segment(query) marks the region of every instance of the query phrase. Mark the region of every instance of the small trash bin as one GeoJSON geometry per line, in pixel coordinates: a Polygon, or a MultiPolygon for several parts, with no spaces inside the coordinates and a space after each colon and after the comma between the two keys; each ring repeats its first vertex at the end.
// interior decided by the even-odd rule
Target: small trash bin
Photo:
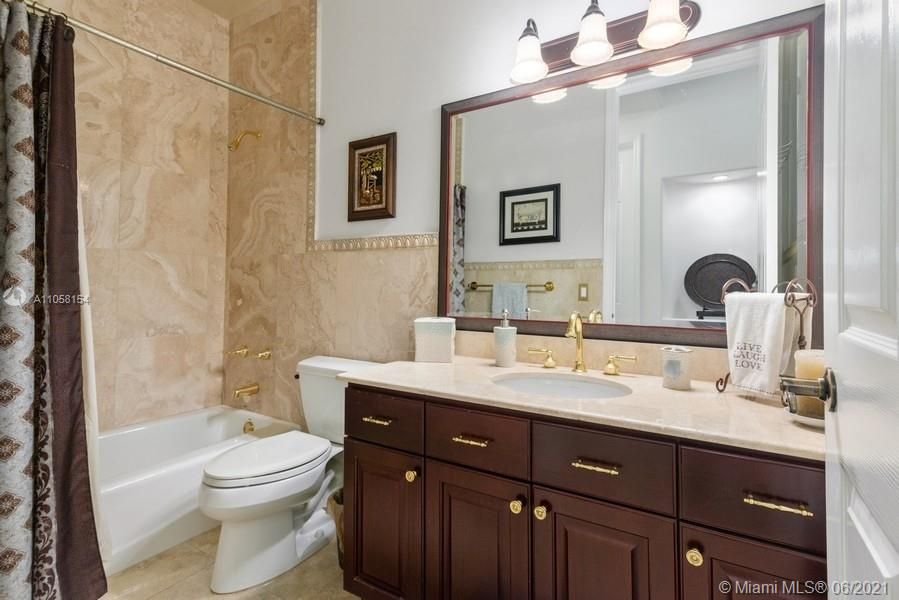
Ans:
{"type": "Polygon", "coordinates": [[[333,493],[329,498],[327,504],[327,510],[334,520],[337,534],[338,559],[340,568],[344,569],[344,508],[343,487],[333,493]]]}

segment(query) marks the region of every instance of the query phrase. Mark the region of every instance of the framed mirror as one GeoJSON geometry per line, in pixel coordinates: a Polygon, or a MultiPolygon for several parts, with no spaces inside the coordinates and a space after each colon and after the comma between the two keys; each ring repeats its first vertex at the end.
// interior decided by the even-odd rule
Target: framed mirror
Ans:
{"type": "MultiPolygon", "coordinates": [[[[458,329],[490,331],[505,308],[522,334],[563,335],[570,312],[577,310],[585,319],[585,336],[592,338],[727,347],[721,287],[726,280],[736,277],[754,289],[770,291],[782,282],[805,277],[821,288],[822,180],[823,10],[819,7],[682,43],[669,49],[633,54],[599,66],[565,72],[537,82],[445,105],[442,110],[441,218],[439,315],[456,317],[458,329]]],[[[822,308],[818,308],[814,330],[822,331],[822,308]]]]}

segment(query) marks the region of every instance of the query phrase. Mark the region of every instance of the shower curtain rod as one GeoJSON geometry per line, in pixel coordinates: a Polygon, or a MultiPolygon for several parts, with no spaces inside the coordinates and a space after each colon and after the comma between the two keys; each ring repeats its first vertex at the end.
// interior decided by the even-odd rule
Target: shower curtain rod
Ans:
{"type": "Polygon", "coordinates": [[[89,24],[74,18],[34,1],[27,1],[26,5],[32,12],[41,13],[45,15],[60,15],[73,27],[97,36],[122,47],[152,59],[158,62],[213,84],[314,123],[321,125],[325,124],[325,119],[304,112],[261,95],[199,70],[149,50],[97,28],[89,24]]]}

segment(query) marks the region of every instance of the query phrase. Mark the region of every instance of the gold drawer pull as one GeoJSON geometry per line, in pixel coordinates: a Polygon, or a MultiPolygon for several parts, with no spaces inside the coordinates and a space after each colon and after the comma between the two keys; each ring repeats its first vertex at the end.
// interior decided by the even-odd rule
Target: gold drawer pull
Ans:
{"type": "Polygon", "coordinates": [[[487,448],[491,440],[483,438],[476,438],[463,434],[452,436],[451,440],[456,443],[477,447],[482,448],[487,448]]]}
{"type": "Polygon", "coordinates": [[[748,493],[742,501],[746,504],[763,508],[797,515],[809,518],[814,517],[814,513],[809,510],[807,505],[801,502],[794,506],[779,503],[770,498],[766,499],[762,499],[762,497],[756,497],[753,493],[748,493]]]}
{"type": "Polygon", "coordinates": [[[375,416],[366,416],[361,419],[364,423],[366,423],[386,427],[390,426],[394,420],[388,418],[375,416]]]}
{"type": "Polygon", "coordinates": [[[620,466],[612,465],[598,463],[580,458],[578,458],[570,464],[571,466],[577,469],[581,469],[604,474],[612,476],[616,476],[620,475],[620,466]]]}

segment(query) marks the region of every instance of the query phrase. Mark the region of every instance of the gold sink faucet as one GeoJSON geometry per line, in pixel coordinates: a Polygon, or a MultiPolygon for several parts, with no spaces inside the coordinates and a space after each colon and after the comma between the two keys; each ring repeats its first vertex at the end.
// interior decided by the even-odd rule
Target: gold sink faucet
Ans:
{"type": "Polygon", "coordinates": [[[579,312],[573,311],[570,316],[567,330],[565,334],[565,338],[573,338],[576,342],[576,357],[573,371],[579,373],[585,373],[587,370],[585,366],[584,359],[583,326],[582,318],[579,312]]]}
{"type": "Polygon", "coordinates": [[[242,397],[246,397],[255,395],[259,393],[260,388],[258,383],[250,384],[238,387],[234,390],[233,395],[234,399],[236,400],[242,397]]]}

